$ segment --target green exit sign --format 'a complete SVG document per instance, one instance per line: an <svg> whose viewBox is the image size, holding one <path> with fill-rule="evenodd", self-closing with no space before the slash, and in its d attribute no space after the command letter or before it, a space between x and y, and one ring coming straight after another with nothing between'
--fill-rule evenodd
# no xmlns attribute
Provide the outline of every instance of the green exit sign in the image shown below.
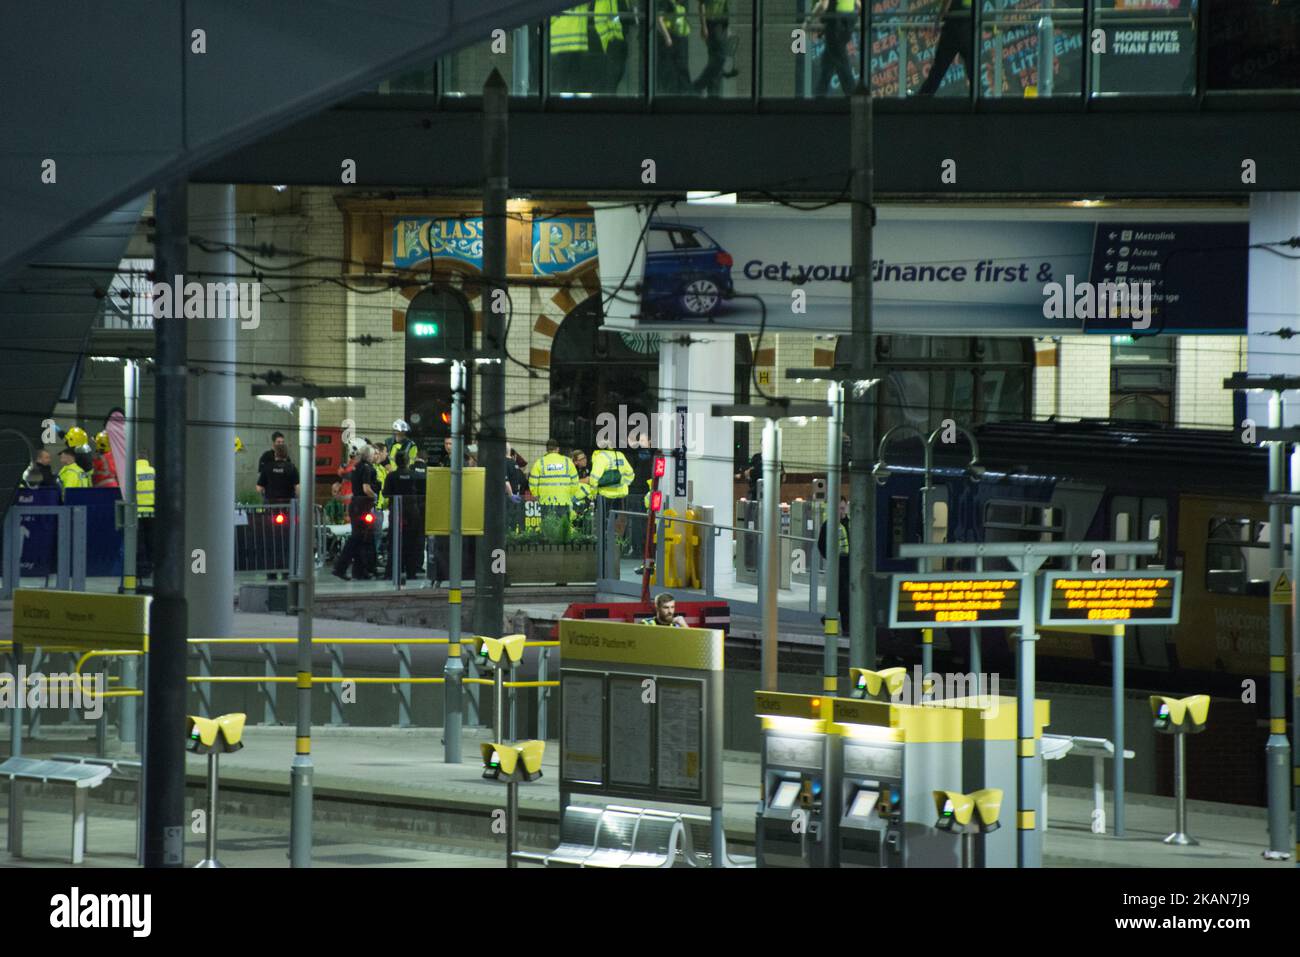
<svg viewBox="0 0 1300 957"><path fill-rule="evenodd" d="M411 324L411 336L418 338L432 338L439 336L439 326L436 322L418 321Z"/></svg>

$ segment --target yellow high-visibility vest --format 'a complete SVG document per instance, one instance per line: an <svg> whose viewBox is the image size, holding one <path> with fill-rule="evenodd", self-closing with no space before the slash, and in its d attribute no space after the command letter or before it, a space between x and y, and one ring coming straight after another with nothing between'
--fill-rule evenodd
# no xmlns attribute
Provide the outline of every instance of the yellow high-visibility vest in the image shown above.
<svg viewBox="0 0 1300 957"><path fill-rule="evenodd" d="M682 0L668 0L672 10L671 16L662 14L661 19L665 20L670 34L677 37L689 37L691 29L686 3Z"/></svg>
<svg viewBox="0 0 1300 957"><path fill-rule="evenodd" d="M570 505L578 491L579 484L577 470L573 461L557 452L551 452L533 462L530 472L530 489L541 505Z"/></svg>
<svg viewBox="0 0 1300 957"><path fill-rule="evenodd" d="M588 31L591 9L591 3L585 3L566 9L561 15L550 17L550 51L552 55L567 53L588 53Z"/></svg>
<svg viewBox="0 0 1300 957"><path fill-rule="evenodd" d="M618 0L594 0L593 6L596 19L595 24L597 32L603 51L607 51L611 40L620 40L624 39L622 23L618 13Z"/></svg>
<svg viewBox="0 0 1300 957"><path fill-rule="evenodd" d="M151 516L154 512L154 483L155 479L154 468L146 458L138 458L136 464L136 500L138 516Z"/></svg>
<svg viewBox="0 0 1300 957"><path fill-rule="evenodd" d="M91 486L90 477L86 472L74 463L70 463L61 467L58 473L58 478L64 490L87 487Z"/></svg>
<svg viewBox="0 0 1300 957"><path fill-rule="evenodd" d="M592 467L591 476L593 486L603 498L621 498L627 495L635 475L634 470L624 454L617 450L597 449L591 456ZM618 485L599 486L600 477L610 468L616 469L619 473L621 481Z"/></svg>

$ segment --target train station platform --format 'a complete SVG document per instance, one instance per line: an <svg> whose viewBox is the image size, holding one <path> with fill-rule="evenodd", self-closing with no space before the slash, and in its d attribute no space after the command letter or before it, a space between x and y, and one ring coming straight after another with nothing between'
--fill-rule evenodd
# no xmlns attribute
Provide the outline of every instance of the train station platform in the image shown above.
<svg viewBox="0 0 1300 957"><path fill-rule="evenodd" d="M488 729L468 728L462 732L463 764L444 764L440 729L319 728L314 729L316 847L313 860L320 866L504 866L504 837L492 833L492 813L505 805L505 788L480 779L478 743L491 738ZM1169 847L1160 841L1172 829L1174 814L1172 799L1130 794L1126 838L1090 833L1092 795L1090 789L1052 784L1049 793L1050 824L1044 844L1045 867L1160 868L1279 867L1261 859L1267 835L1264 809L1190 800L1189 830L1201 843L1195 847ZM244 750L222 757L218 856L229 866L287 867L289 767L293 751L293 728L253 726L246 730ZM87 866L133 866L135 785L121 785L96 792L91 798ZM760 774L757 754L727 751L724 776L724 821L730 853L751 854ZM540 781L520 786L520 849L549 849L558 843L558 749L551 740ZM22 865L67 863L68 803L32 794L27 799L26 852ZM28 754L90 750L90 742L51 737L28 745ZM191 805L202 806L205 759L190 755L188 773ZM202 856L202 836L188 834L187 860L192 864ZM0 823L7 812L7 801L0 801ZM15 863L0 851L0 866Z"/></svg>

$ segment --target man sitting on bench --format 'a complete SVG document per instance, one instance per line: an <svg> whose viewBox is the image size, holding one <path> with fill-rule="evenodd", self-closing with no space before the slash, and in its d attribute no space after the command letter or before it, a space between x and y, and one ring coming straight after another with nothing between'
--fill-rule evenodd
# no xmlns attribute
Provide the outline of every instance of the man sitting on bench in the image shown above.
<svg viewBox="0 0 1300 957"><path fill-rule="evenodd" d="M668 592L658 594L654 599L655 611L654 617L643 620L643 624L673 627L688 627L685 617L675 614L675 598Z"/></svg>

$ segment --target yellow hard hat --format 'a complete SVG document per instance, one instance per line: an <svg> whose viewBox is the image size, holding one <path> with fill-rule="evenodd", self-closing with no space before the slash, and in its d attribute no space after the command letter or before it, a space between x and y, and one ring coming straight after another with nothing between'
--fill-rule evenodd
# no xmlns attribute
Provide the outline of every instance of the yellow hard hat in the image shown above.
<svg viewBox="0 0 1300 957"><path fill-rule="evenodd" d="M241 439L236 435L234 439L234 448L236 453L241 453L245 451L244 445Z"/></svg>
<svg viewBox="0 0 1300 957"><path fill-rule="evenodd" d="M66 443L69 447L76 448L87 444L88 440L87 433L81 427L75 426L68 430L65 436Z"/></svg>
<svg viewBox="0 0 1300 957"><path fill-rule="evenodd" d="M95 445L97 450L102 453L110 451L110 441L106 431L101 431L95 435Z"/></svg>

